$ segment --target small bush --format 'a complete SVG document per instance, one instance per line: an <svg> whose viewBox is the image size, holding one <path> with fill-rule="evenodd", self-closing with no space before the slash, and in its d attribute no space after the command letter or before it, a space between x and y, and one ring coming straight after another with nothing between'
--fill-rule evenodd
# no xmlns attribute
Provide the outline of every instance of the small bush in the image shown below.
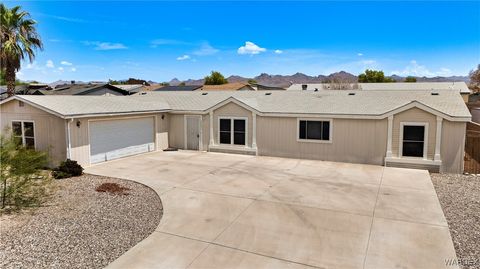
<svg viewBox="0 0 480 269"><path fill-rule="evenodd" d="M2 135L0 138L0 192L0 201L1 211L18 210L22 208L36 206L40 205L48 195L50 188L50 179L47 172L42 169L48 164L48 157L46 152L36 151L25 147L19 144L14 137L6 137Z"/></svg>
<svg viewBox="0 0 480 269"><path fill-rule="evenodd" d="M75 161L68 159L67 160L61 163L57 168L53 169L52 175L55 179L59 179L77 176L79 176L83 174L83 168Z"/></svg>
<svg viewBox="0 0 480 269"><path fill-rule="evenodd" d="M104 183L99 186L96 189L97 192L105 192L113 194L129 195L129 193L125 191L131 190L129 188L123 187L116 183Z"/></svg>

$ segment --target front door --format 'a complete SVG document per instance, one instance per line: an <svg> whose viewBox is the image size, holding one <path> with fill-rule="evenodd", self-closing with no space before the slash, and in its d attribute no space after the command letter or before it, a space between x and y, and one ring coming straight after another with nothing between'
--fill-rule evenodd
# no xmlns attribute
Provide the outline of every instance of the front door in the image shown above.
<svg viewBox="0 0 480 269"><path fill-rule="evenodd" d="M191 150L199 150L200 134L200 121L201 117L199 116L186 116L186 149Z"/></svg>

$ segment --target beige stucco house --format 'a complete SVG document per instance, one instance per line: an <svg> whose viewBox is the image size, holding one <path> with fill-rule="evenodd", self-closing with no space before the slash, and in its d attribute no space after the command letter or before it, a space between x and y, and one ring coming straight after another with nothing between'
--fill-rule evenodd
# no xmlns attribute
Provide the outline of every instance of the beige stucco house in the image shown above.
<svg viewBox="0 0 480 269"><path fill-rule="evenodd" d="M463 172L463 162L466 124L472 117L459 93L446 90L422 91L300 91L179 92L152 92L129 96L15 96L0 103L2 134L9 127L15 135L22 138L23 143L40 150L48 150L54 163L70 157L85 166L130 155L172 148L310 159L428 169L441 172L459 173Z"/></svg>

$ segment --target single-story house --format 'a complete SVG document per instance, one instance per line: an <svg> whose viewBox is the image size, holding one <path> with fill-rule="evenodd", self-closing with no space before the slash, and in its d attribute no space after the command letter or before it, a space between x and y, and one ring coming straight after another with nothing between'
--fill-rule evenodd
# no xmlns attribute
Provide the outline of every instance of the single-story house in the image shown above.
<svg viewBox="0 0 480 269"><path fill-rule="evenodd" d="M176 86L164 86L157 89L152 90L154 91L191 91L202 90L200 89L204 86L202 85L180 85Z"/></svg>
<svg viewBox="0 0 480 269"><path fill-rule="evenodd" d="M463 164L466 124L472 117L458 92L443 90L433 91L285 91L187 92L150 92L129 96L14 96L0 103L2 133L7 128L12 128L15 135L22 138L23 143L37 149L48 150L55 162L70 158L85 166L125 156L170 148L260 155L417 168L453 173L462 173Z"/></svg>
<svg viewBox="0 0 480 269"><path fill-rule="evenodd" d="M471 92L465 82L419 82L413 83L399 82L394 83L352 83L350 88L352 89L368 91L379 91L389 90L394 91L417 90L423 90L427 91L438 90L449 90L454 91L460 93L465 102L468 102L468 97ZM312 90L310 91L321 90L330 90L330 83L305 83L303 84L293 84L286 89L291 91Z"/></svg>
<svg viewBox="0 0 480 269"><path fill-rule="evenodd" d="M135 94L141 91L145 90L145 88L146 86L142 84L117 84L115 85L111 85L113 86L121 89L127 91L129 95Z"/></svg>
<svg viewBox="0 0 480 269"><path fill-rule="evenodd" d="M230 83L219 85L203 85L202 89L200 90L207 91L254 91L254 88L249 84L248 83L234 82L235 83Z"/></svg>
<svg viewBox="0 0 480 269"><path fill-rule="evenodd" d="M56 86L53 90L49 91L47 95L93 95L108 96L112 95L114 96L129 95L129 92L113 85L108 84L104 83L90 83L86 84L70 84L60 85Z"/></svg>

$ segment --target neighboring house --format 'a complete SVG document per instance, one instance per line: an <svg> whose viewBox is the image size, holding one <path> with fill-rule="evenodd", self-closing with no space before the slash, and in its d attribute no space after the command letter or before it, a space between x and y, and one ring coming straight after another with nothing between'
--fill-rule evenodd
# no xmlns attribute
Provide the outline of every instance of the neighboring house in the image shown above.
<svg viewBox="0 0 480 269"><path fill-rule="evenodd" d="M247 83L244 83L237 82L233 83L229 83L220 85L203 85L202 89L200 90L207 91L253 91L254 89L252 86Z"/></svg>
<svg viewBox="0 0 480 269"><path fill-rule="evenodd" d="M253 84L252 86L255 90L262 91L282 91L286 90L285 88L274 86L270 86L258 84Z"/></svg>
<svg viewBox="0 0 480 269"><path fill-rule="evenodd" d="M72 84L58 85L52 90L47 93L49 95L91 95L108 96L113 95L117 96L122 95L129 95L129 92L113 85L102 83L96 84L91 83L87 84Z"/></svg>
<svg viewBox="0 0 480 269"><path fill-rule="evenodd" d="M182 86L165 86L152 90L155 91L192 91L201 90L203 86L204 85L186 85Z"/></svg>
<svg viewBox="0 0 480 269"><path fill-rule="evenodd" d="M52 158L56 163L67 158L76 160L84 166L129 155L170 148L250 154L404 167L419 168L452 173L462 173L463 164L466 123L470 121L471 115L459 94L448 90L438 91L336 91L302 92L282 91L268 92L252 91L230 92L147 92L142 95L101 97L95 96L16 96L0 102L2 130L7 127L14 128L23 142L41 150L49 150Z"/></svg>
<svg viewBox="0 0 480 269"><path fill-rule="evenodd" d="M469 108L470 112L472 115L472 121L480 124L480 92L476 92L476 93L471 94L468 101L467 106Z"/></svg>
<svg viewBox="0 0 480 269"><path fill-rule="evenodd" d="M119 88L128 92L129 94L130 95L135 94L141 91L145 90L145 88L146 86L142 84L119 84L117 85L111 85L118 88Z"/></svg>
<svg viewBox="0 0 480 269"><path fill-rule="evenodd" d="M435 90L451 90L460 93L465 102L469 101L468 100L468 96L471 92L465 82L419 82L413 83L398 82L394 83L358 83L350 84L350 88L353 90L355 89L367 91L390 90L396 90L400 91L411 90L424 90L428 91ZM312 91L319 90L330 90L332 86L328 83L312 83L308 84L293 84L286 89L290 91L292 90L295 91L308 90Z"/></svg>
<svg viewBox="0 0 480 269"><path fill-rule="evenodd" d="M29 85L19 85L15 86L15 94L18 95L44 95L44 92L52 89L47 85L45 84L31 84ZM8 97L7 92L7 86L1 85L0 88L0 100L6 99Z"/></svg>

